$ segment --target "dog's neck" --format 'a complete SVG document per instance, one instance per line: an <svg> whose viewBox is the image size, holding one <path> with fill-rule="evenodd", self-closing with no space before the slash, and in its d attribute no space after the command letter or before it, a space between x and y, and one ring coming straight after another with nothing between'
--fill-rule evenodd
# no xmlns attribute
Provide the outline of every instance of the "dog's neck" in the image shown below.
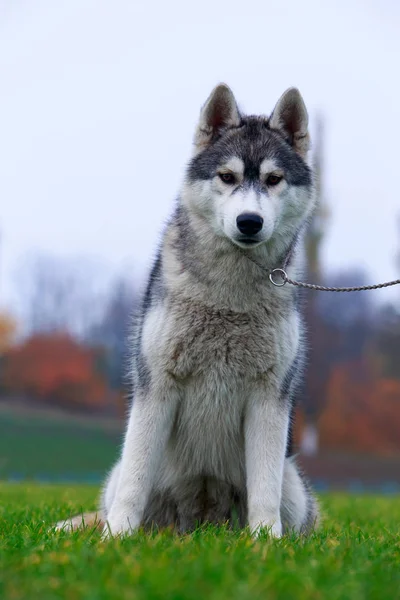
<svg viewBox="0 0 400 600"><path fill-rule="evenodd" d="M299 234L293 235L289 242L282 240L272 240L251 250L242 250L227 238L215 234L201 216L190 212L184 207L180 206L166 234L167 275L173 288L185 295L199 298L206 295L210 303L227 307L237 310L246 310L253 305L272 301L277 296L277 291L268 279L268 271L278 267L288 269L292 276L295 274L297 258L297 241ZM293 298L293 290L281 288L278 292L281 302ZM250 261L250 256L256 263Z"/></svg>

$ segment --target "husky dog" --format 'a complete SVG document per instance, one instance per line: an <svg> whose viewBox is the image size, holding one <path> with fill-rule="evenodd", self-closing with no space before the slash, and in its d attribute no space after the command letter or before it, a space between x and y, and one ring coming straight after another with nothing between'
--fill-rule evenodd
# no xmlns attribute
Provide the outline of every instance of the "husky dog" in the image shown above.
<svg viewBox="0 0 400 600"><path fill-rule="evenodd" d="M314 206L312 173L306 159L309 146L308 115L300 93L292 87L282 95L270 117L241 115L231 90L223 83L214 89L202 109L194 141L194 152L187 169L175 211L163 235L160 249L151 273L134 334L132 371L134 395L121 458L112 470L103 489L101 512L105 535L129 533L141 526L174 526L179 532L189 531L201 522L237 522L257 534L264 527L276 538L288 531L309 532L318 518L318 505L296 464L291 450L291 414L293 393L302 369L304 341L296 291L292 286L273 287L267 272L284 265L289 277L296 277L301 267L301 238ZM65 523L71 527L82 521L81 517Z"/></svg>

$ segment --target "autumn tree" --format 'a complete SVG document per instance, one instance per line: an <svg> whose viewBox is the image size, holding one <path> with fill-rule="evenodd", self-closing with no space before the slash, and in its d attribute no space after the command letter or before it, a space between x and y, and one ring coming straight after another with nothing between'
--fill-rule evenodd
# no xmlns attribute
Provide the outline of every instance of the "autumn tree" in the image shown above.
<svg viewBox="0 0 400 600"><path fill-rule="evenodd" d="M105 380L96 370L96 364L97 356L95 351L80 344L69 335L64 333L43 333L34 335L8 351L5 360L3 376L4 385L10 394L18 394L53 405L68 408L84 408L97 410L105 407L107 402L107 388Z"/></svg>
<svg viewBox="0 0 400 600"><path fill-rule="evenodd" d="M332 371L327 390L327 403L324 411L320 419L320 429L321 443L326 450L345 451L355 453L366 453L391 456L400 454L400 380L380 377L372 370L366 357L337 365Z"/></svg>
<svg viewBox="0 0 400 600"><path fill-rule="evenodd" d="M300 405L304 413L304 425L299 437L302 451L307 454L315 454L318 449L318 419L324 410L327 399L327 388L332 369L338 364L360 358L364 353L367 340L371 333L370 319L372 314L369 296L360 294L344 294L310 291L304 294L304 306L307 329L307 338L308 358L303 387L300 390ZM324 190L324 162L323 147L324 133L322 120L318 118L314 159L314 168L316 181L317 209L305 239L307 262L307 280L316 284L342 287L367 284L367 278L363 272L353 268L337 273L324 274L321 262L321 251L329 215Z"/></svg>
<svg viewBox="0 0 400 600"><path fill-rule="evenodd" d="M137 296L132 285L124 277L118 277L110 287L103 312L98 320L91 328L86 337L86 342L104 348L100 367L102 373L106 376L110 386L115 394L115 398L117 414L125 419L126 414L126 406L130 396L129 366L131 349L129 343L131 335L133 315L137 306Z"/></svg>
<svg viewBox="0 0 400 600"><path fill-rule="evenodd" d="M16 323L14 319L9 315L4 313L2 315L0 312L0 356L4 354L12 345L15 339L16 329Z"/></svg>
<svg viewBox="0 0 400 600"><path fill-rule="evenodd" d="M16 329L16 324L14 320L7 314L3 313L4 314L0 314L0 393L4 393L4 374L3 374L5 355L12 345L15 339Z"/></svg>

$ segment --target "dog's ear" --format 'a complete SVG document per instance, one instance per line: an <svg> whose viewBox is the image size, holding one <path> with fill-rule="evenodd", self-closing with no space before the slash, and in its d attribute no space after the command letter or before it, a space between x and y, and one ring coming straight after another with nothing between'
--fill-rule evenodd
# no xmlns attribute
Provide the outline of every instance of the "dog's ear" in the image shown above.
<svg viewBox="0 0 400 600"><path fill-rule="evenodd" d="M305 158L309 149L310 141L308 130L308 115L305 104L299 91L295 88L290 88L281 96L276 105L270 118L269 124L271 129L279 130L284 136L296 152L303 158Z"/></svg>
<svg viewBox="0 0 400 600"><path fill-rule="evenodd" d="M207 146L224 129L239 126L241 120L239 111L233 94L229 87L225 84L219 84L212 92L203 107L201 111L199 123L196 131L194 143L199 150Z"/></svg>

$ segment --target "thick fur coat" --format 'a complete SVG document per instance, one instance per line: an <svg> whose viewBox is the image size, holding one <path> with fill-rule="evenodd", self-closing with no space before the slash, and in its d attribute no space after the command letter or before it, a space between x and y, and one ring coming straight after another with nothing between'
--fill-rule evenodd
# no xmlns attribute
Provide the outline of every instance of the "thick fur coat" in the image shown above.
<svg viewBox="0 0 400 600"><path fill-rule="evenodd" d="M255 534L263 527L279 538L285 531L309 532L319 515L316 502L291 453L290 429L293 395L304 361L304 336L295 288L272 286L267 271L285 264L289 276L297 277L301 268L302 235L314 205L312 174L306 158L309 144L307 112L298 90L288 90L279 101L270 118L242 116L230 89L222 84L213 91L202 110L195 138L194 153L187 170L175 212L166 227L134 330L132 365L133 400L121 458L110 474L103 490L101 511L106 535L129 533L141 526L174 526L183 533L206 521L247 524Z"/></svg>

